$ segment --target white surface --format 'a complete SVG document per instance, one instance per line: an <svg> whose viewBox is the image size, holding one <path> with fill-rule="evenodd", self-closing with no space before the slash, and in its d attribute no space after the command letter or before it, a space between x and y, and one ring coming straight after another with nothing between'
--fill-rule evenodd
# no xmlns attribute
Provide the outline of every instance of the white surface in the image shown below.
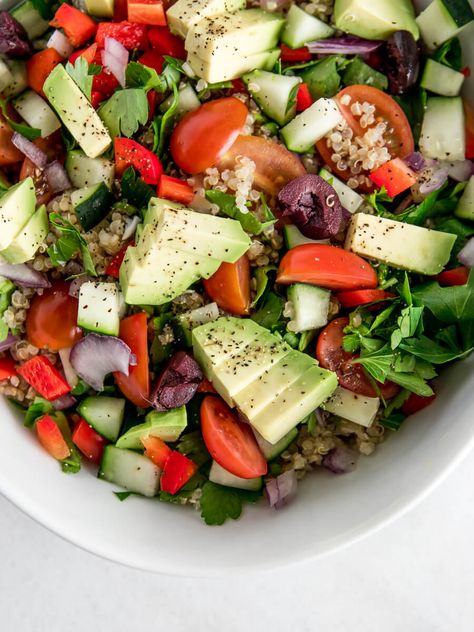
<svg viewBox="0 0 474 632"><path fill-rule="evenodd" d="M180 632L267 632L452 632L471 632L474 613L472 587L474 583L474 548L471 541L474 528L474 453L470 454L439 488L410 513L374 535L340 552L313 563L271 573L225 579L188 579L155 575L122 567L87 553L65 542L38 525L0 496L0 629L4 632L87 632L91 630L112 630L116 632L134 632L139 621L140 629Z"/></svg>

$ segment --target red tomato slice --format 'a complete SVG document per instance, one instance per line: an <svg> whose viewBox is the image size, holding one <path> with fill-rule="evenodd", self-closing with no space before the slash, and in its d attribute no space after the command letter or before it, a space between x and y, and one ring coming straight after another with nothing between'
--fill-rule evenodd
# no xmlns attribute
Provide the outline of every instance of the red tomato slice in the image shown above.
<svg viewBox="0 0 474 632"><path fill-rule="evenodd" d="M308 85L305 83L301 83L298 89L296 100L296 108L297 112L301 112L305 110L311 106L313 102L312 96L311 96Z"/></svg>
<svg viewBox="0 0 474 632"><path fill-rule="evenodd" d="M140 439L145 449L144 455L159 467L163 469L172 451L160 438L151 436Z"/></svg>
<svg viewBox="0 0 474 632"><path fill-rule="evenodd" d="M304 244L291 249L284 256L278 269L277 282L286 285L298 282L307 283L334 290L347 290L371 288L375 288L378 283L376 272L370 264L360 257L339 247L323 244Z"/></svg>
<svg viewBox="0 0 474 632"><path fill-rule="evenodd" d="M238 99L234 97L226 97L207 102L185 116L174 129L171 137L170 146L173 159L180 168L189 173L199 173L216 164L220 157L228 151L237 138L245 123L248 113L247 107Z"/></svg>
<svg viewBox="0 0 474 632"><path fill-rule="evenodd" d="M254 162L256 166L254 178L254 187L262 191L270 198L274 199L282 188L293 179L306 174L306 170L298 157L283 146L271 140L254 136L240 135L231 147L218 162L219 169L234 169L238 156L246 156Z"/></svg>
<svg viewBox="0 0 474 632"><path fill-rule="evenodd" d="M459 267L454 269L443 271L434 278L443 286L455 286L464 285L468 282L469 270L465 267Z"/></svg>
<svg viewBox="0 0 474 632"><path fill-rule="evenodd" d="M154 69L159 74L163 71L164 59L163 55L154 50L147 50L142 56L137 59L137 62L150 68ZM149 91L148 94L153 93L158 94L154 91Z"/></svg>
<svg viewBox="0 0 474 632"><path fill-rule="evenodd" d="M149 379L149 365L147 327L147 317L146 313L142 312L123 319L120 324L119 336L130 348L132 352L137 357L137 362L136 366L130 366L128 376L119 372L114 372L114 377L117 385L124 395L133 403L138 407L145 408L150 406L149 392L150 388Z"/></svg>
<svg viewBox="0 0 474 632"><path fill-rule="evenodd" d="M13 132L5 120L0 113L0 166L4 166L14 164L23 160L24 154L15 147L11 141Z"/></svg>
<svg viewBox="0 0 474 632"><path fill-rule="evenodd" d="M310 61L312 57L307 47L303 47L295 49L290 48L284 44L281 44L281 53L280 57L282 62L301 62Z"/></svg>
<svg viewBox="0 0 474 632"><path fill-rule="evenodd" d="M26 325L26 334L29 342L39 348L48 348L52 350L58 350L71 346L82 337L82 331L77 325L78 300L69 295L69 284L59 280L53 284L51 288L44 290L43 294L34 296L27 314Z"/></svg>
<svg viewBox="0 0 474 632"><path fill-rule="evenodd" d="M224 310L237 315L248 315L250 306L250 267L248 259L245 255L238 259L237 263L231 263L223 262L215 274L203 281L204 288L209 296L214 301Z"/></svg>
<svg viewBox="0 0 474 632"><path fill-rule="evenodd" d="M355 290L337 293L336 297L343 307L347 309L383 300L394 297L395 295L389 292L383 290L373 289L368 289L364 290Z"/></svg>
<svg viewBox="0 0 474 632"><path fill-rule="evenodd" d="M159 197L175 201L187 205L194 199L194 192L191 186L186 181L163 174L160 179L160 182L158 186L157 194Z"/></svg>
<svg viewBox="0 0 474 632"><path fill-rule="evenodd" d="M196 392L217 394L217 392L210 381L205 378L204 377L198 388Z"/></svg>
<svg viewBox="0 0 474 632"><path fill-rule="evenodd" d="M236 415L220 398L213 396L208 396L203 399L200 412L202 434L207 448L213 459L224 468L235 475L247 479L257 477L267 473L267 464L259 448L255 438L249 425L239 421Z"/></svg>
<svg viewBox="0 0 474 632"><path fill-rule="evenodd" d="M72 435L72 441L87 459L96 464L100 463L105 445L107 445L107 441L92 428L82 417L76 425Z"/></svg>
<svg viewBox="0 0 474 632"><path fill-rule="evenodd" d="M132 166L137 170L145 183L153 185L157 185L163 172L163 167L158 157L151 151L147 149L137 142L128 138L120 138L118 137L114 139L114 146L116 170L116 175L121 176L128 166Z"/></svg>
<svg viewBox="0 0 474 632"><path fill-rule="evenodd" d="M58 460L63 460L70 456L70 450L57 424L49 415L46 415L36 421L36 429L39 440L42 445L52 457Z"/></svg>
<svg viewBox="0 0 474 632"><path fill-rule="evenodd" d="M378 395L363 370L361 365L351 363L357 356L344 350L342 345L345 327L349 324L349 318L343 317L332 320L319 335L316 348L316 357L322 367L335 372L341 386L356 393L370 397L377 397ZM379 383L379 390L384 399L389 399L395 396L400 390L398 385L388 381L383 384Z"/></svg>
<svg viewBox="0 0 474 632"><path fill-rule="evenodd" d="M17 373L14 360L9 356L0 357L0 382L16 375Z"/></svg>
<svg viewBox="0 0 474 632"><path fill-rule="evenodd" d="M436 394L426 397L421 396L414 393L411 393L407 400L403 404L401 408L402 412L406 415L412 415L422 410L431 404L436 398Z"/></svg>

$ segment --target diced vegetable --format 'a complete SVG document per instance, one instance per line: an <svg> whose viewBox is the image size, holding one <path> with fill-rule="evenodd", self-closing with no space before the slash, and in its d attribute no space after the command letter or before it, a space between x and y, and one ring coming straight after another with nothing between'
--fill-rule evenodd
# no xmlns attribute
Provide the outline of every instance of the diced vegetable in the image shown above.
<svg viewBox="0 0 474 632"><path fill-rule="evenodd" d="M50 23L52 26L63 29L66 35L75 48L84 44L95 35L97 28L97 23L90 17L67 3L63 3L57 10L53 19Z"/></svg>
<svg viewBox="0 0 474 632"><path fill-rule="evenodd" d="M49 401L54 400L70 392L71 388L65 379L57 369L46 356L38 355L27 361L18 367L18 372L26 381L31 386L43 397Z"/></svg>
<svg viewBox="0 0 474 632"><path fill-rule="evenodd" d="M175 494L180 490L182 486L186 484L197 471L197 465L187 457L176 451L173 451L166 460L161 477L160 484L161 490L171 494Z"/></svg>

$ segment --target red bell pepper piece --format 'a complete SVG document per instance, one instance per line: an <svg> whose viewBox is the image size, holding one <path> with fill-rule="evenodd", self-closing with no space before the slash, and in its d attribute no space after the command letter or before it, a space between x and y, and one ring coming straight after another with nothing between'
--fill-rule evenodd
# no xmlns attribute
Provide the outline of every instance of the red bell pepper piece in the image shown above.
<svg viewBox="0 0 474 632"><path fill-rule="evenodd" d="M466 267L459 267L454 269L444 271L438 274L435 278L438 283L443 286L456 286L465 285L468 279L469 271Z"/></svg>
<svg viewBox="0 0 474 632"><path fill-rule="evenodd" d="M297 112L301 112L305 110L311 106L313 102L313 100L308 87L307 83L302 83L298 89L296 100L296 108Z"/></svg>
<svg viewBox="0 0 474 632"><path fill-rule="evenodd" d="M43 397L49 401L54 400L70 392L71 388L61 373L58 371L47 357L40 355L32 358L21 365L17 370L20 375Z"/></svg>
<svg viewBox="0 0 474 632"><path fill-rule="evenodd" d="M74 429L72 436L72 441L87 459L96 464L100 463L105 445L107 445L107 441L92 428L84 419L80 418Z"/></svg>
<svg viewBox="0 0 474 632"><path fill-rule="evenodd" d="M45 97L43 90L43 84L50 73L56 66L62 62L63 58L54 48L48 48L35 54L27 60L26 65L27 75L27 79L29 87L39 94Z"/></svg>
<svg viewBox="0 0 474 632"><path fill-rule="evenodd" d="M116 170L116 175L121 176L127 167L132 166L139 172L145 183L153 185L157 185L163 172L163 168L160 160L155 154L141 145L137 142L127 138L118 137L114 139L114 146Z"/></svg>
<svg viewBox="0 0 474 632"><path fill-rule="evenodd" d="M129 246L133 246L135 241L127 241L114 256L109 263L104 273L115 278L119 278L119 271L127 250Z"/></svg>
<svg viewBox="0 0 474 632"><path fill-rule="evenodd" d="M351 290L338 293L336 296L343 308L351 308L367 304L378 301L382 301L395 296L395 294L383 290L375 289L364 289L362 290Z"/></svg>
<svg viewBox="0 0 474 632"><path fill-rule="evenodd" d="M141 24L133 24L126 20L116 23L112 22L103 22L98 25L95 41L103 49L106 37L111 37L120 42L123 46L129 50L139 49L140 50L146 50L148 47L148 39L146 26Z"/></svg>
<svg viewBox="0 0 474 632"><path fill-rule="evenodd" d="M97 109L102 102L106 99L105 95L100 92L96 91L92 91L91 94L91 103L95 110L96 109Z"/></svg>
<svg viewBox="0 0 474 632"><path fill-rule="evenodd" d="M168 459L172 453L172 451L159 437L147 436L149 437L142 438L141 441L145 449L144 455L150 459L154 463L163 470Z"/></svg>
<svg viewBox="0 0 474 632"><path fill-rule="evenodd" d="M49 454L54 458L60 461L65 459L70 456L71 452L69 447L66 442L59 427L53 418L48 415L45 415L36 421L36 430L40 442Z"/></svg>
<svg viewBox="0 0 474 632"><path fill-rule="evenodd" d="M307 47L303 47L295 49L290 48L284 44L280 45L281 53L280 58L282 62L301 62L310 61L312 57Z"/></svg>
<svg viewBox="0 0 474 632"><path fill-rule="evenodd" d="M0 382L9 378L18 375L15 367L15 363L10 356L0 357Z"/></svg>
<svg viewBox="0 0 474 632"><path fill-rule="evenodd" d="M151 47L158 53L180 59L186 59L186 51L184 47L184 41L180 38L172 34L168 28L163 26L149 28L148 32L148 36Z"/></svg>
<svg viewBox="0 0 474 632"><path fill-rule="evenodd" d="M421 396L414 393L411 393L407 400L403 404L401 408L402 412L406 415L411 415L416 413L425 408L433 402L436 398L436 394L426 397Z"/></svg>
<svg viewBox="0 0 474 632"><path fill-rule="evenodd" d="M62 3L59 7L50 25L57 28L62 28L73 46L78 47L83 45L96 34L98 24L90 17L74 7L66 3Z"/></svg>
<svg viewBox="0 0 474 632"><path fill-rule="evenodd" d="M166 16L162 0L128 0L128 20L134 23L161 26L165 26L167 23Z"/></svg>
<svg viewBox="0 0 474 632"><path fill-rule="evenodd" d="M97 92L104 96L102 100L110 97L115 92L119 85L119 83L115 76L111 73L109 69L105 67L103 67L101 72L97 75L93 75L92 90L93 92Z"/></svg>
<svg viewBox="0 0 474 632"><path fill-rule="evenodd" d="M152 121L155 115L156 107L158 103L158 93L154 90L149 90L147 93L148 108L149 110L148 118L148 122Z"/></svg>
<svg viewBox="0 0 474 632"><path fill-rule="evenodd" d="M217 393L217 392L210 381L206 379L208 378L204 378L198 387L198 388L196 392L207 393Z"/></svg>
<svg viewBox="0 0 474 632"><path fill-rule="evenodd" d="M119 22L127 20L128 9L128 5L127 0L114 0L114 9L113 22Z"/></svg>
<svg viewBox="0 0 474 632"><path fill-rule="evenodd" d="M86 60L88 64L92 64L96 59L98 45L95 42L88 47L75 51L70 55L69 60L70 63L74 64L78 57L82 56Z"/></svg>
<svg viewBox="0 0 474 632"><path fill-rule="evenodd" d="M389 196L393 197L409 188L416 183L416 177L412 170L399 158L395 158L385 163L370 174L370 178L380 189L384 186Z"/></svg>
<svg viewBox="0 0 474 632"><path fill-rule="evenodd" d="M160 482L161 490L172 494L176 494L182 486L188 482L196 472L198 468L196 464L188 458L177 451L173 451L169 456L165 463Z"/></svg>
<svg viewBox="0 0 474 632"><path fill-rule="evenodd" d="M190 203L194 197L194 192L191 186L186 181L162 174L157 191L157 195L160 197L178 202L186 205Z"/></svg>
<svg viewBox="0 0 474 632"><path fill-rule="evenodd" d="M137 62L154 69L159 74L162 72L164 61L163 55L153 50L147 50L141 57L137 59Z"/></svg>
<svg viewBox="0 0 474 632"><path fill-rule="evenodd" d="M465 125L465 159L474 159L474 111L470 104L466 101L464 101Z"/></svg>

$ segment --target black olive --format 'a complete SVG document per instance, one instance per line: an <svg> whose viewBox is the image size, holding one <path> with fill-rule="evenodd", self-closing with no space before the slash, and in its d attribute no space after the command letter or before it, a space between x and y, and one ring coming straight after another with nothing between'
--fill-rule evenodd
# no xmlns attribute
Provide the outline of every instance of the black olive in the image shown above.
<svg viewBox="0 0 474 632"><path fill-rule="evenodd" d="M203 377L200 367L190 355L183 351L180 351L174 354L159 376L150 396L151 404L155 410L164 411L179 407L189 402L194 395Z"/></svg>
<svg viewBox="0 0 474 632"><path fill-rule="evenodd" d="M399 95L405 92L416 83L419 71L419 58L420 56L418 46L412 34L407 31L397 31L386 41L381 50L384 65L384 69L389 81L389 93Z"/></svg>
<svg viewBox="0 0 474 632"><path fill-rule="evenodd" d="M11 58L24 57L32 53L32 47L27 34L23 26L6 11L0 11L0 54L4 54Z"/></svg>

